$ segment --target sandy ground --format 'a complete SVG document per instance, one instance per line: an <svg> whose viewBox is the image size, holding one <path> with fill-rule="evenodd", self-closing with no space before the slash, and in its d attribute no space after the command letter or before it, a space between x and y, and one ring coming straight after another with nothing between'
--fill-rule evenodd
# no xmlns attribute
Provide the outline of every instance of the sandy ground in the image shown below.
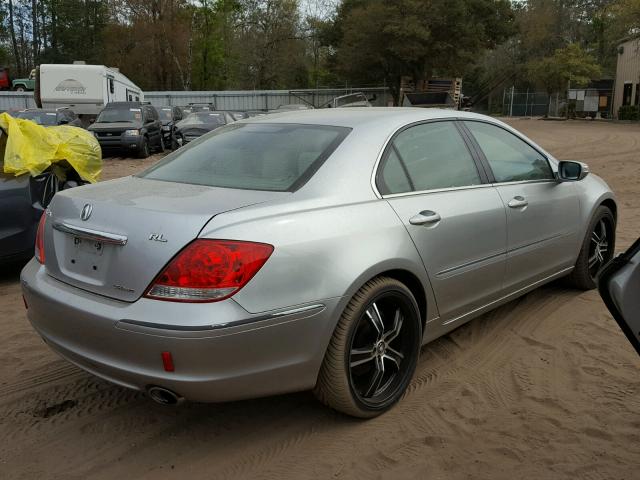
<svg viewBox="0 0 640 480"><path fill-rule="evenodd" d="M581 293L557 284L547 286L475 320L423 349L416 375L404 399L391 412L370 421L355 421L322 407L307 393L219 405L187 404L178 408L159 407L138 394L98 380L61 360L47 348L28 325L19 291L18 268L3 268L0 283L0 478L20 479L149 478L246 478L423 478L434 479L483 478L492 479L531 478L640 479L640 361L604 307L596 292ZM594 172L605 178L618 194L620 207L618 251L627 246L640 234L640 125L514 120L513 124L562 159L586 160ZM155 161L157 157L145 161L114 159L106 161L105 179L130 174Z"/></svg>

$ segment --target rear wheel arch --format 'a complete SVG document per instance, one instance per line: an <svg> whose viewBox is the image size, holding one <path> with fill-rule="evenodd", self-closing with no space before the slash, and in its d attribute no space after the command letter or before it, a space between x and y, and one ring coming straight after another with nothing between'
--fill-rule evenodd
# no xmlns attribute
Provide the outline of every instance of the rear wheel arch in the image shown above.
<svg viewBox="0 0 640 480"><path fill-rule="evenodd" d="M381 277L388 277L399 281L405 285L411 292L418 304L420 317L424 333L428 317L428 309L433 307L428 300L433 300L428 295L427 290L431 286L420 279L416 273L406 268L399 267L391 268L387 265L379 265L377 269L368 271L352 283L346 294L338 316L342 314L342 311L357 292L374 279Z"/></svg>
<svg viewBox="0 0 640 480"><path fill-rule="evenodd" d="M616 202L611 198L608 198L603 200L599 205L604 206L608 208L612 213L614 217L614 220L617 222L618 215L617 206Z"/></svg>
<svg viewBox="0 0 640 480"><path fill-rule="evenodd" d="M375 277L389 277L397 280L404 284L412 293L418 305L423 329L423 335L426 324L427 314L427 299L424 286L419 278L409 271L401 269L383 271Z"/></svg>

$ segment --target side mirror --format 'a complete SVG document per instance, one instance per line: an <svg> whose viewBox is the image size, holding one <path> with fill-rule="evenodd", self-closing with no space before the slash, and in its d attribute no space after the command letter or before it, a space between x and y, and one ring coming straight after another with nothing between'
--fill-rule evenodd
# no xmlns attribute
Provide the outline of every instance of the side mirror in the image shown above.
<svg viewBox="0 0 640 480"><path fill-rule="evenodd" d="M589 173L589 167L585 163L573 161L560 161L558 167L558 172L557 177L559 181L579 181L585 178Z"/></svg>
<svg viewBox="0 0 640 480"><path fill-rule="evenodd" d="M60 119L59 125L65 125L69 124L69 121L65 119L61 120Z"/></svg>

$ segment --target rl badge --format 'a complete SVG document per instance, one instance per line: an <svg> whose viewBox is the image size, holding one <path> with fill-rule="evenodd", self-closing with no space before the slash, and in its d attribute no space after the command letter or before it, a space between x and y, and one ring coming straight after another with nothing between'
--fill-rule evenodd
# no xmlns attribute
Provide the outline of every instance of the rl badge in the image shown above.
<svg viewBox="0 0 640 480"><path fill-rule="evenodd" d="M163 234L153 233L151 233L149 237L149 240L153 241L162 242L167 242L167 239L164 238Z"/></svg>

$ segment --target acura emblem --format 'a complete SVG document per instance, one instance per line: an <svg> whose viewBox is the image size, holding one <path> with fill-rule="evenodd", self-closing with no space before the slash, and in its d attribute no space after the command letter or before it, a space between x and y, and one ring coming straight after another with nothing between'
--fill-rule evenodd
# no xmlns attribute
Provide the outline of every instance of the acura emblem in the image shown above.
<svg viewBox="0 0 640 480"><path fill-rule="evenodd" d="M92 213L93 208L91 204L88 203L84 205L84 206L81 213L81 218L84 222L85 221L89 219Z"/></svg>

